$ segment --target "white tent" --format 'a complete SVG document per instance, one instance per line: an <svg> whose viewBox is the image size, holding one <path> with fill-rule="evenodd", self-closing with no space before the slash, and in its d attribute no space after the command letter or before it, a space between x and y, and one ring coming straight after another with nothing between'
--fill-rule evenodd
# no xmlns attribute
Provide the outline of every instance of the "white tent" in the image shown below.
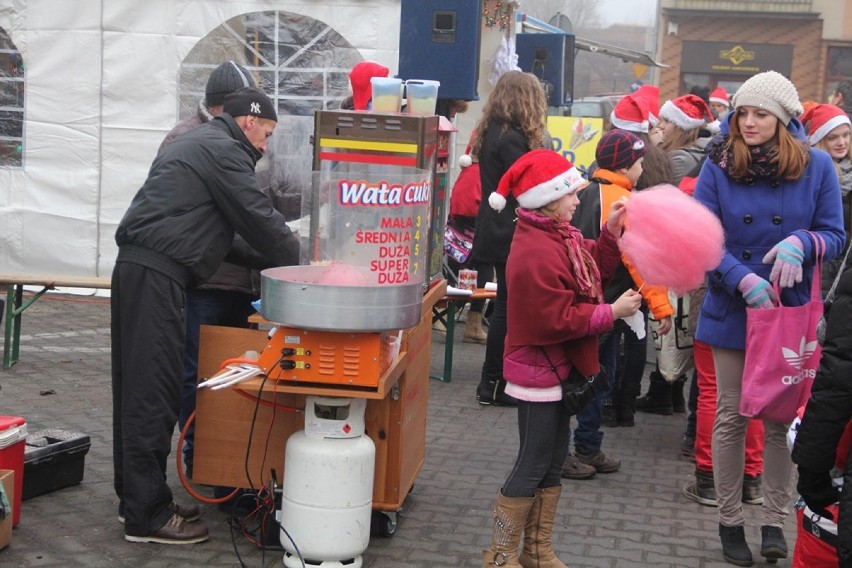
<svg viewBox="0 0 852 568"><path fill-rule="evenodd" d="M121 216L141 183L164 135L181 118L192 112L210 69L223 60L240 57L256 73L267 92L273 91L280 107L301 109L305 115L319 104L331 109L349 85L341 78L350 67L353 49L358 58L379 61L396 73L400 6L398 0L254 1L214 0L2 0L0 7L0 139L0 271L85 276L109 276L117 253L113 237ZM321 96L308 96L283 78L287 72L299 72L303 81L312 73L322 84ZM285 148L295 139L307 140L309 129L296 116L292 126L282 121L277 132L290 134L280 144ZM326 51L324 65L301 58L324 41L334 48ZM296 169L310 171L310 153L285 150L299 157ZM276 50L273 58L264 48L269 43L291 46L291 53Z"/></svg>

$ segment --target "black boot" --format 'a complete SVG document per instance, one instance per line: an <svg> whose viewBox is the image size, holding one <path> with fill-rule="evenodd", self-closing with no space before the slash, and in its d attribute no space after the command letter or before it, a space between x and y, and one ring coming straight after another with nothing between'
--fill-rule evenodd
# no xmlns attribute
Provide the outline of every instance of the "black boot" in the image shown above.
<svg viewBox="0 0 852 568"><path fill-rule="evenodd" d="M650 384L648 392L642 397L635 400L635 409L638 411L663 415L673 415L672 394L672 384L667 381L663 377L657 370L650 374Z"/></svg>
<svg viewBox="0 0 852 568"><path fill-rule="evenodd" d="M778 558L786 558L788 554L787 544L781 528L772 526L765 525L761 527L762 542L760 554L767 559L768 563L776 563Z"/></svg>
<svg viewBox="0 0 852 568"><path fill-rule="evenodd" d="M719 531L723 552L724 559L728 562L738 566L752 566L753 563L752 554L745 539L743 525L731 526L727 526L720 524Z"/></svg>
<svg viewBox="0 0 852 568"><path fill-rule="evenodd" d="M690 499L702 505L713 507L718 506L716 496L713 472L708 472L697 469L695 471L695 478L693 482L687 484L683 489L683 494Z"/></svg>
<svg viewBox="0 0 852 568"><path fill-rule="evenodd" d="M637 390L629 388L622 388L616 409L617 420L620 427L633 427L635 424L634 415L636 398L639 394Z"/></svg>
<svg viewBox="0 0 852 568"><path fill-rule="evenodd" d="M672 407L674 413L686 413L686 401L684 395L684 388L686 381L686 376L681 376L672 383L671 388Z"/></svg>
<svg viewBox="0 0 852 568"><path fill-rule="evenodd" d="M502 379L490 379L492 380L482 379L477 388L476 398L480 405L511 406L517 406L517 400L504 392L506 381Z"/></svg>

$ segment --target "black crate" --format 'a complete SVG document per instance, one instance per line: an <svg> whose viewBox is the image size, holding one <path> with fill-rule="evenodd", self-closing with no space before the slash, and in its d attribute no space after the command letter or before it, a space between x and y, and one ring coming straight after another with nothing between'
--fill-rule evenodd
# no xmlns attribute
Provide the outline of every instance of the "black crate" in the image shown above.
<svg viewBox="0 0 852 568"><path fill-rule="evenodd" d="M25 449L22 500L34 497L66 487L79 484L83 480L85 456L90 447L90 437L84 434L55 429L46 429L31 433L27 436Z"/></svg>

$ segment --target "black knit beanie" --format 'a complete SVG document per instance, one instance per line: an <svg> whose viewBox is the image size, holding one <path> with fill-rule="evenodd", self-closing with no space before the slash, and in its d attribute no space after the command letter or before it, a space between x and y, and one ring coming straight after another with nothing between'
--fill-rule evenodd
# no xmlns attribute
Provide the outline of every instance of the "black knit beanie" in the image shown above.
<svg viewBox="0 0 852 568"><path fill-rule="evenodd" d="M211 72L206 85L205 95L205 99L207 107L222 105L226 95L238 89L246 87L256 87L254 79L246 69L233 61L229 60L221 64Z"/></svg>

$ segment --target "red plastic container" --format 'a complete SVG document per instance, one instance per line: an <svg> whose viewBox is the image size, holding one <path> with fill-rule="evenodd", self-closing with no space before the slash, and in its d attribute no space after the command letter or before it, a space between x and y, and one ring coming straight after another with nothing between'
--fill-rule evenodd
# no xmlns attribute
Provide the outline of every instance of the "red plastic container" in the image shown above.
<svg viewBox="0 0 852 568"><path fill-rule="evenodd" d="M17 526L20 520L24 465L24 454L27 432L25 418L9 416L0 416L0 469L14 470L13 526Z"/></svg>

